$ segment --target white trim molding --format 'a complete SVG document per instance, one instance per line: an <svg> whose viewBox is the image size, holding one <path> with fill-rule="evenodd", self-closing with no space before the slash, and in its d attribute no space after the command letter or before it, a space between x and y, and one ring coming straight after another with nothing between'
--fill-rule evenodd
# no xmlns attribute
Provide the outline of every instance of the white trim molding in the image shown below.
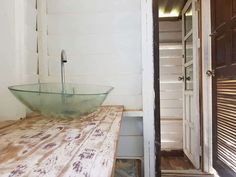
<svg viewBox="0 0 236 177"><path fill-rule="evenodd" d="M202 73L203 71L202 76L203 98L203 136L204 142L203 146L204 152L203 157L204 165L203 169L205 172L214 173L213 169L212 154L212 79L206 75L207 70L211 70L211 36L210 38L211 30L211 4L210 0L204 1L206 0L202 0Z"/></svg>
<svg viewBox="0 0 236 177"><path fill-rule="evenodd" d="M144 150L144 173L145 177L155 177L155 138L154 115L155 102L154 81L154 74L153 51L153 21L152 0L141 0L142 22L142 68L143 66L142 79L143 107L143 116Z"/></svg>

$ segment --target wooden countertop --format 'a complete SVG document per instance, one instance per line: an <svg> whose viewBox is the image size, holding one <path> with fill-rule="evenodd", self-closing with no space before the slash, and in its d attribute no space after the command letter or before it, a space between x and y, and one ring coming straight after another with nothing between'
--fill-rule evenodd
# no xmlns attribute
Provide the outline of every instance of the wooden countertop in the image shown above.
<svg viewBox="0 0 236 177"><path fill-rule="evenodd" d="M123 109L123 106L108 106L99 108L97 111L81 119L73 119L69 118L65 119L46 118L41 116L24 119L8 126L0 126L0 176L3 177L7 176L12 177L28 176L31 177L43 176L52 177L58 176L73 177L108 177L112 176L115 160L117 146Z"/></svg>

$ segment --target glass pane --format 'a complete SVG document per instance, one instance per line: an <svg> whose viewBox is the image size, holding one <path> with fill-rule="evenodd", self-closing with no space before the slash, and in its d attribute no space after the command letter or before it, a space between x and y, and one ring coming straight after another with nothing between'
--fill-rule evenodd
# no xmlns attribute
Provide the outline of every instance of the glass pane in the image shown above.
<svg viewBox="0 0 236 177"><path fill-rule="evenodd" d="M193 58L193 39L192 35L190 36L189 37L185 42L185 63L186 63L192 60Z"/></svg>
<svg viewBox="0 0 236 177"><path fill-rule="evenodd" d="M188 90L193 90L193 65L191 65L185 68L185 89Z"/></svg>
<svg viewBox="0 0 236 177"><path fill-rule="evenodd" d="M192 7L191 5L185 14L184 13L185 23L185 35L189 33L192 28Z"/></svg>

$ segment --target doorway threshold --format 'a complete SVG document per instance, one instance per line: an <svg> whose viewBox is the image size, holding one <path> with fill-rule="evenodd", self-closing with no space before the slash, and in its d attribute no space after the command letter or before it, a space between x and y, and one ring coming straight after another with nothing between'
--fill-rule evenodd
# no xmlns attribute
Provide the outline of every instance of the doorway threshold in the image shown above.
<svg viewBox="0 0 236 177"><path fill-rule="evenodd" d="M196 177L194 176L199 177L214 177L214 175L203 172L200 170L162 170L162 177Z"/></svg>

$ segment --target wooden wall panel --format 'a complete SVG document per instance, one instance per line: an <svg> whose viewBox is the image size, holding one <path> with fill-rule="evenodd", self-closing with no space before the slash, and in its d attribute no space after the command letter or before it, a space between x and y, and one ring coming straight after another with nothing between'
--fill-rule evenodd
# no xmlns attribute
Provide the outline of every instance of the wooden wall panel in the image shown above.
<svg viewBox="0 0 236 177"><path fill-rule="evenodd" d="M182 76L182 48L181 37L182 39L181 21L169 22L162 21L160 24L160 82L160 88L161 126L161 145L162 149L174 150L178 149L182 149L183 142L182 131L183 104L182 98L183 92L182 86L182 82L178 81L178 77Z"/></svg>
<svg viewBox="0 0 236 177"><path fill-rule="evenodd" d="M235 27L232 31L232 63L236 63L236 29Z"/></svg>
<svg viewBox="0 0 236 177"><path fill-rule="evenodd" d="M52 14L71 13L89 12L94 13L101 12L105 12L110 11L108 12L116 11L114 12L134 11L139 11L140 9L140 5L141 1L139 0L128 0L130 1L122 0L117 1L109 0L85 0L87 1L81 0L47 0L47 7L48 13Z"/></svg>
<svg viewBox="0 0 236 177"><path fill-rule="evenodd" d="M24 78L24 82L30 82L28 83L37 82L38 80L38 43L37 45L38 39L38 33L36 23L37 25L37 15L38 13L36 7L36 0L24 0L24 52Z"/></svg>
<svg viewBox="0 0 236 177"><path fill-rule="evenodd" d="M183 139L183 131L178 131L181 130L182 130L182 124L183 124L182 120L161 120L161 131L162 145L161 143L162 149L169 150L182 149Z"/></svg>
<svg viewBox="0 0 236 177"><path fill-rule="evenodd" d="M121 125L120 135L118 147L118 158L142 158L144 154L143 153L143 121L142 117L130 117L127 116L123 117Z"/></svg>
<svg viewBox="0 0 236 177"><path fill-rule="evenodd" d="M125 109L142 109L142 80L141 45L141 0L130 0L129 2L122 0L70 0L46 0L46 19L44 24L47 28L45 39L47 46L44 60L46 68L44 70L44 81L51 81L55 82L60 80L60 51L65 48L68 58L68 62L65 66L66 70L66 80L77 83L83 83L105 85L110 85L115 88L104 104L120 104L125 105ZM123 80L115 79L119 77ZM90 80L93 76L95 78Z"/></svg>
<svg viewBox="0 0 236 177"><path fill-rule="evenodd" d="M233 0L233 8L232 6L233 10L233 16L235 16L236 14L236 1Z"/></svg>
<svg viewBox="0 0 236 177"><path fill-rule="evenodd" d="M226 21L228 17L227 16L227 11L222 11L222 10L221 6L222 7L226 5L225 3L226 2L221 0L217 0L215 1L216 5L216 11L221 11L223 12L221 13L217 13L216 16L215 20L216 26L220 26ZM230 0L225 0L228 1Z"/></svg>
<svg viewBox="0 0 236 177"><path fill-rule="evenodd" d="M143 137L141 136L120 136L118 146L118 152L117 156L120 157L133 157L131 158L138 157L142 157L143 155Z"/></svg>
<svg viewBox="0 0 236 177"><path fill-rule="evenodd" d="M225 60L227 47L226 44L226 39L227 41L225 34L223 34L221 35L216 38L216 44L215 42L216 48L216 66L219 67L224 66L226 64L224 58Z"/></svg>
<svg viewBox="0 0 236 177"><path fill-rule="evenodd" d="M160 42L163 43L169 42L178 43L180 41L181 41L182 36L181 21L177 21L173 22L169 21L160 21L159 28L159 32L160 36L159 34Z"/></svg>
<svg viewBox="0 0 236 177"><path fill-rule="evenodd" d="M120 33L135 32L135 28L138 33L139 31L140 25L141 27L140 20L135 16L137 16L137 12L133 11L129 11L125 12L121 13L123 14L116 15L119 13L106 12L102 12L98 13L95 17L93 13L89 14L85 13L80 15L79 13L73 14L74 13L64 14L50 14L47 16L48 24L48 34L51 35L64 35L73 34L75 35L79 33L80 34L104 34L105 32L108 34L116 33ZM132 20L132 23L128 23L130 22L129 20ZM73 23L70 22L73 21Z"/></svg>

